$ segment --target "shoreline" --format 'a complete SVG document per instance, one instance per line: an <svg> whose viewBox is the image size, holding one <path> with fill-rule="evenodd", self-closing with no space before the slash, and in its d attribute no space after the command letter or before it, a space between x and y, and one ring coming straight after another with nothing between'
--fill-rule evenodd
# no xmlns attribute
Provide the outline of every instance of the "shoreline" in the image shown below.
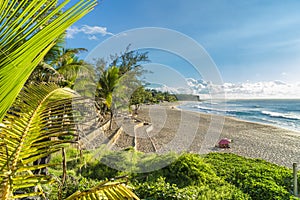
<svg viewBox="0 0 300 200"><path fill-rule="evenodd" d="M157 142L158 146L163 147L172 140L179 130L179 125L182 121L181 116L184 115L189 118L185 123L185 127L179 134L183 133L179 143L171 147L177 149L184 149L179 145L189 145L187 151L195 153L199 153L213 117L224 119L223 127L220 133L216 133L215 138L212 138L215 142L222 138L227 138L232 139L231 148L225 149L216 148L214 145L210 144L209 149L212 152L234 153L243 156L253 158L259 158L273 163L291 168L293 162L300 162L300 135L298 132L285 129L267 124L248 121L239 119L234 117L214 115L206 113L201 113L196 111L192 111L176 108L184 102L175 102L175 104L169 103L154 107L152 108L162 109L166 116L161 115L156 109L150 109L151 105L149 106L143 105L139 115L144 121L150 121L153 125L153 139ZM189 127L196 127L197 130L195 135L189 134L188 132ZM153 116L148 116L150 111ZM212 131L216 127L210 127ZM189 139L192 140L189 144Z"/></svg>
<svg viewBox="0 0 300 200"><path fill-rule="evenodd" d="M180 106L184 104L190 102L194 102L192 101L177 101L180 102L177 106L176 104L176 109L184 111L199 113L204 114L202 115L219 116L227 118L231 118L231 119L243 122L259 124L267 126L270 126L276 128L282 129L286 131L291 132L292 135L300 136L300 130L297 130L291 129L277 125L266 123L256 121L252 121L238 118L238 117L224 115L216 114L205 113L203 112L191 110L178 108L178 106ZM295 99L290 99L293 100Z"/></svg>

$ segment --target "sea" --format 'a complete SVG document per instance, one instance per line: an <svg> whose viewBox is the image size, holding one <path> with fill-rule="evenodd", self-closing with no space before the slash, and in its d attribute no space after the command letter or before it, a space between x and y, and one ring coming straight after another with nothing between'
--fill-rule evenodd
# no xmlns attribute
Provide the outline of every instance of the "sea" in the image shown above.
<svg viewBox="0 0 300 200"><path fill-rule="evenodd" d="M288 99L266 99L260 100L254 99L248 100L229 100L223 101L215 100L211 100L196 102L187 102L177 107L181 109L193 111L234 117L240 119L247 121L263 123L298 132L300 133L300 99L294 99L296 100Z"/></svg>

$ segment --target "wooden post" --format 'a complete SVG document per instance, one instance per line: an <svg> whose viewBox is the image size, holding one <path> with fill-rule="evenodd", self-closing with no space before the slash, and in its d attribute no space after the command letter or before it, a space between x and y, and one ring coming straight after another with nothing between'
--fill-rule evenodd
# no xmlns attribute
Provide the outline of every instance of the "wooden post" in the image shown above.
<svg viewBox="0 0 300 200"><path fill-rule="evenodd" d="M63 171L61 184L59 185L58 196L58 200L62 200L62 191L66 181L67 175L67 171L66 156L65 148L63 146L62 151L62 165Z"/></svg>
<svg viewBox="0 0 300 200"><path fill-rule="evenodd" d="M66 155L65 148L62 148L62 152L63 164L62 162L63 170L62 181L62 185L64 185L67 177L66 178L67 174L67 168Z"/></svg>
<svg viewBox="0 0 300 200"><path fill-rule="evenodd" d="M298 193L297 182L297 163L293 163L293 178L294 182L293 180L294 185L293 183L294 187L294 196L298 197Z"/></svg>

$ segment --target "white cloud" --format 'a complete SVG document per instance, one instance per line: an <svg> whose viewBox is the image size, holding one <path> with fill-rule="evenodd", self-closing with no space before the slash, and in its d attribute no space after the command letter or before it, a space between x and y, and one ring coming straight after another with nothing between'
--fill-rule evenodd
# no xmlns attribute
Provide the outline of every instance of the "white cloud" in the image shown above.
<svg viewBox="0 0 300 200"><path fill-rule="evenodd" d="M104 36L107 35L113 35L112 33L108 32L106 27L93 26L83 25L81 29L83 33L88 34L100 34Z"/></svg>
<svg viewBox="0 0 300 200"><path fill-rule="evenodd" d="M289 84L281 81L274 81L256 82L232 83L225 83L222 85L215 85L210 82L188 78L187 81L189 88L174 88L166 86L158 87L157 90L168 91L177 94L184 92L197 95L200 95L200 98L205 98L225 97L228 99L240 99L263 98L286 98L290 99L295 98L300 98L300 83L293 84Z"/></svg>
<svg viewBox="0 0 300 200"><path fill-rule="evenodd" d="M106 27L94 26L83 25L81 28L75 27L77 26L72 26L67 29L67 38L74 38L75 35L79 33L82 33L88 35L88 38L92 40L93 40L97 39L96 35L99 34L103 36L110 35L114 35L113 33L109 32L108 32Z"/></svg>
<svg viewBox="0 0 300 200"><path fill-rule="evenodd" d="M72 27L72 26L68 28L67 31L66 37L69 38L74 38L74 35L78 33L79 32L81 31L76 27Z"/></svg>
<svg viewBox="0 0 300 200"><path fill-rule="evenodd" d="M87 39L92 40L98 40L98 38L94 35L92 35L87 37L89 38Z"/></svg>

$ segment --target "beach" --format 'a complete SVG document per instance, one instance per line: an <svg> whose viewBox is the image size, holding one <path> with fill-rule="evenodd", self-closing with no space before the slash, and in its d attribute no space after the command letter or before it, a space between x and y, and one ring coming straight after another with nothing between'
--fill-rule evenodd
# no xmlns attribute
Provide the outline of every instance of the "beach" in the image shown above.
<svg viewBox="0 0 300 200"><path fill-rule="evenodd" d="M215 152L234 153L243 156L253 158L259 158L283 166L291 168L294 161L300 163L300 133L269 125L245 121L234 118L196 112L182 110L175 108L180 102L173 104L168 103L159 105L143 105L136 118L151 124L151 131L149 131L149 135L156 147L158 152L164 153L168 151L202 153L204 148L210 152ZM228 138L232 140L230 148L222 149L215 147L220 138ZM209 141L207 146L207 142L203 145L203 141Z"/></svg>

